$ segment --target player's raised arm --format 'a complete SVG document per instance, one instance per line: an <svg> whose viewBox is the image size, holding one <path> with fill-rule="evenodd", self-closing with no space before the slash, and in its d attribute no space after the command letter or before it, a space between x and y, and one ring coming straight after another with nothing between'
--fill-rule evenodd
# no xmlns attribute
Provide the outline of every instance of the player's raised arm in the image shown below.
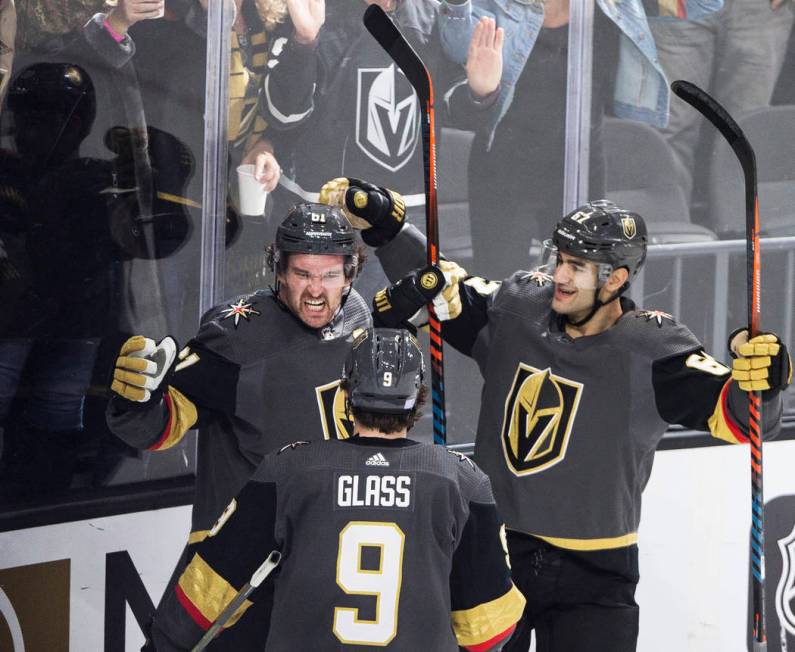
<svg viewBox="0 0 795 652"><path fill-rule="evenodd" d="M765 404L763 429L766 439L775 437L782 408L780 392L790 384L791 365L787 349L774 334L761 335L748 342L746 330L737 331L730 337L729 348L734 360L731 369L708 354L688 330L674 322L672 317L663 313L646 311L654 328L664 329L669 335L663 339L673 347L654 361L652 369L655 400L660 414L665 421L709 432L715 437L731 443L746 442L748 434L748 408L747 391L760 389Z"/></svg>
<svg viewBox="0 0 795 652"><path fill-rule="evenodd" d="M212 413L233 414L239 367L224 356L224 329L215 318L224 316L207 313L198 334L178 353L173 338L166 338L158 345L148 338L136 335L125 342L117 359L111 389L114 393L106 412L107 423L113 433L135 448L157 451L168 449L180 442L189 430L201 425Z"/></svg>

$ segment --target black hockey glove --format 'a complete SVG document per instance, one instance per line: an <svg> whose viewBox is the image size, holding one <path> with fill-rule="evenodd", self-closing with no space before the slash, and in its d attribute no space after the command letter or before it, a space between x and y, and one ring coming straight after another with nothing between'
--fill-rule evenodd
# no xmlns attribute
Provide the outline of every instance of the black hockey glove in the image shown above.
<svg viewBox="0 0 795 652"><path fill-rule="evenodd" d="M786 389L790 384L792 373L792 363L786 347L777 335L770 333L761 333L748 340L748 329L743 328L733 332L729 338L729 349L733 358L732 367L732 377L743 391L778 391Z"/></svg>
<svg viewBox="0 0 795 652"><path fill-rule="evenodd" d="M130 338L123 344L115 364L114 373L111 390L128 401L144 403L154 397L158 400L162 393L161 387L166 376L173 366L177 353L176 341L170 337L166 337L157 345L151 339L138 335Z"/></svg>
<svg viewBox="0 0 795 652"><path fill-rule="evenodd" d="M394 328L403 327L407 324L418 325L417 321L421 322L427 320L417 319L418 313L440 293L445 284L445 278L440 268L434 266L430 266L413 272L392 286L383 289L377 292L373 300L373 321L375 327L381 327Z"/></svg>
<svg viewBox="0 0 795 652"><path fill-rule="evenodd" d="M377 247L384 245L391 241L403 226L405 218L405 204L401 195L391 190L376 186L368 182L354 178L340 177L325 183L320 190L320 202L341 208L354 228L361 231L363 241L370 246Z"/></svg>

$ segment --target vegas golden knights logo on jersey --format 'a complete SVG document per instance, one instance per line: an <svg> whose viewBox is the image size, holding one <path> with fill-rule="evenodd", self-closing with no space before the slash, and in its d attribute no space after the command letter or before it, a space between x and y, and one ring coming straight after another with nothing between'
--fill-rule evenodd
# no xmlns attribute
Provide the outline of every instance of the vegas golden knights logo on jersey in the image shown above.
<svg viewBox="0 0 795 652"><path fill-rule="evenodd" d="M522 476L540 472L558 463L564 458L577 410L583 385L551 373L549 368L542 370L520 363L517 369L513 384L506 400L501 438L505 457L509 467L515 475Z"/></svg>
<svg viewBox="0 0 795 652"><path fill-rule="evenodd" d="M353 423L346 413L344 395L340 388L340 381L338 380L316 388L316 392L325 439L346 439L350 437L353 431Z"/></svg>

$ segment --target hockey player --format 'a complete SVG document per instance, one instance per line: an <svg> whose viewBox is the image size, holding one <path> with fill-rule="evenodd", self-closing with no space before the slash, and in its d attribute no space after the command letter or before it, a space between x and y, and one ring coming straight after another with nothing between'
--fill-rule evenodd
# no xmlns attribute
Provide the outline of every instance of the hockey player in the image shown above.
<svg viewBox="0 0 795 652"><path fill-rule="evenodd" d="M516 273L500 283L471 276L450 262L441 262L451 285L435 299L445 341L476 360L485 379L474 457L489 476L507 526L513 574L528 603L516 634L505 649L527 651L534 628L539 649L549 652L601 651L620 652L635 650L638 628L638 608L633 596L639 576L637 538L642 492L650 475L655 449L669 424L683 424L732 443L747 441L747 390L762 390L766 433L776 426L781 412L780 392L790 383L791 365L785 347L774 334L759 335L748 342L747 331L739 330L730 338L733 370L711 357L689 330L662 311L638 309L624 294L646 258L647 232L642 218L607 201L594 201L579 208L559 221L551 242L553 256L546 269ZM388 193L358 180L338 179L324 186L323 199L343 205L357 227L382 226L390 220ZM376 253L392 279L423 263L426 243L408 226ZM390 288L376 305L393 306ZM403 310L409 316L422 301Z"/></svg>
<svg viewBox="0 0 795 652"><path fill-rule="evenodd" d="M152 641L157 652L191 649L272 549L280 550L283 558L276 584L270 636L255 648L275 652L351 650L381 647L398 651L456 652L459 644L469 650L498 650L512 633L526 601L512 583L501 538L502 527L494 503L488 478L468 459L447 449L406 439L424 401L423 362L416 340L404 329L367 329L356 339L344 365L342 383L354 424L353 438L320 442L297 441L265 457L253 478L227 508L206 539L197 546L174 591L165 598L155 617ZM243 604L218 642L251 617ZM291 434L303 432L291 426Z"/></svg>
<svg viewBox="0 0 795 652"><path fill-rule="evenodd" d="M267 251L276 280L275 287L229 301L205 313L198 333L175 358L176 346L169 337L158 345L142 336L131 337L123 346L116 364L112 389L115 394L107 409L107 422L114 433L132 446L157 452L178 444L189 429L199 427L196 490L187 556L192 545L204 539L217 516L251 476L266 452L291 442L297 428L306 439L343 438L350 435L350 424L340 408L339 373L355 329L371 325L368 307L350 286L361 264L353 229L338 209L318 204L302 204L294 208L278 228L275 242ZM267 619L252 618L227 638L230 650L244 649L252 641L263 641L267 631Z"/></svg>

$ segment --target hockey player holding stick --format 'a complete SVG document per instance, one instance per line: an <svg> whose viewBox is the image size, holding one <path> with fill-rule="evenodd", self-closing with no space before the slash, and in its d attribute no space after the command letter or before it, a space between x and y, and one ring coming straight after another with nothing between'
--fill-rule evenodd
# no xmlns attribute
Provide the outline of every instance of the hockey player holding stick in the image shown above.
<svg viewBox="0 0 795 652"><path fill-rule="evenodd" d="M344 365L342 384L354 425L354 436L344 441L295 442L265 457L253 478L225 510L205 540L197 546L175 589L161 602L153 626L152 647L160 652L191 649L272 548L281 552L282 560L275 587L270 635L257 646L238 650L297 651L332 651L382 648L399 651L455 652L459 646L483 652L499 650L513 631L526 601L511 582L501 530L488 478L468 458L440 447L406 439L427 393L423 385L424 365L416 340L405 329L364 330L354 343ZM218 638L219 643L250 617L245 602ZM294 426L288 432L303 436Z"/></svg>
<svg viewBox="0 0 795 652"><path fill-rule="evenodd" d="M181 572L195 544L205 538L216 517L251 476L266 453L293 440L296 429L306 438L340 438L350 436L350 424L342 412L339 372L351 344L353 330L371 325L368 306L350 286L361 264L355 233L339 210L319 204L302 204L293 209L278 229L274 245L268 251L276 282L273 288L237 298L207 311L197 334L178 355L170 337L159 345L139 335L124 343L116 364L112 389L115 394L108 407L107 420L112 432L134 447L156 451L176 445L191 428L199 427L196 491L189 544L176 569ZM265 639L268 619L254 617L226 637L223 649L240 650Z"/></svg>
<svg viewBox="0 0 795 652"><path fill-rule="evenodd" d="M527 651L534 628L539 649L548 652L606 651L621 652L636 650L639 611L634 597L638 576L637 536L642 491L648 480L657 445L669 424L681 424L733 443L747 441L747 390L760 389L765 403L765 432L773 434L781 413L780 391L788 386L792 367L785 347L773 333L748 339L743 329L730 337L733 370L708 355L692 333L664 312L638 309L624 294L646 258L646 230L642 218L606 201L595 201L562 218L553 233L548 267L531 272L518 272L500 283L469 275L453 263L441 261L449 285L435 300L446 342L477 360L485 380L474 456L491 480L506 524L514 578L528 600L524 616L506 649ZM386 212L377 210L385 195L381 189L354 180L338 179L325 186L323 196L374 227L389 219ZM376 252L392 279L423 263L424 243L417 232L408 226ZM385 306L395 287L385 290ZM403 314L411 315L419 300Z"/></svg>

